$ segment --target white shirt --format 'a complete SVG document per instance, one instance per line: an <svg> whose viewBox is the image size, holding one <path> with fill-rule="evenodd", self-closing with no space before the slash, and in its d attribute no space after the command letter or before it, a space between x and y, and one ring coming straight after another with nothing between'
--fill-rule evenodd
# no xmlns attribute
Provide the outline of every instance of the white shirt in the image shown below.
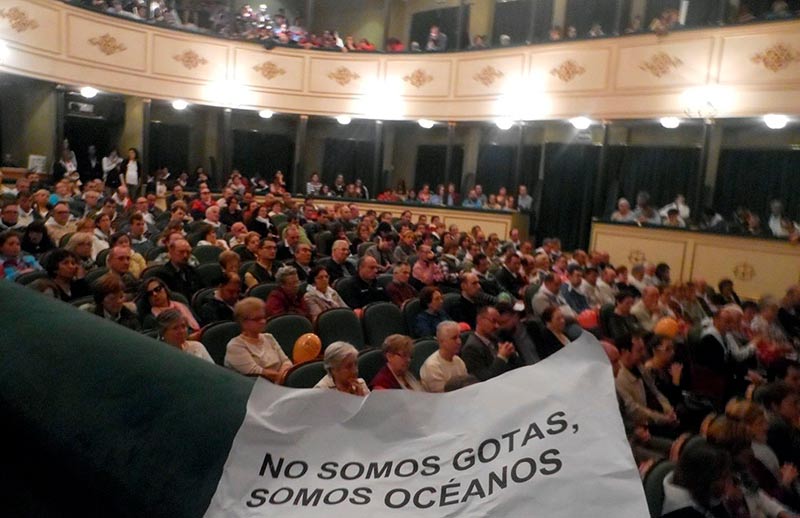
<svg viewBox="0 0 800 518"><path fill-rule="evenodd" d="M186 353L206 361L210 363L215 363L202 343L195 341L186 341L182 350Z"/></svg>
<svg viewBox="0 0 800 518"><path fill-rule="evenodd" d="M136 161L131 160L128 161L125 173L125 183L129 185L138 185L139 181L139 175L138 166Z"/></svg>
<svg viewBox="0 0 800 518"><path fill-rule="evenodd" d="M458 356L454 356L451 361L444 360L439 351L436 351L427 358L420 370L420 378L423 388L429 392L444 392L444 388L447 382L451 379L460 376L467 376L467 371L464 361Z"/></svg>

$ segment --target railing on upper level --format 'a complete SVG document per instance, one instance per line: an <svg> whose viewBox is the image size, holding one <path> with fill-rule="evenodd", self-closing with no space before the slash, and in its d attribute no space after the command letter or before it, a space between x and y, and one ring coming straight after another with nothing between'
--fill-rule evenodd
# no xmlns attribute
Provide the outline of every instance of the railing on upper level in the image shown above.
<svg viewBox="0 0 800 518"><path fill-rule="evenodd" d="M673 32L500 48L479 52L429 53L330 53L277 47L269 51L254 43L181 32L146 23L137 23L64 3L44 0L0 0L0 36L6 47L0 62L0 70L77 86L90 85L106 91L159 99L177 99L225 107L332 116L343 114L372 119L493 120L543 120L587 116L597 120L671 116L708 118L753 116L768 113L796 113L800 74L800 20Z"/></svg>

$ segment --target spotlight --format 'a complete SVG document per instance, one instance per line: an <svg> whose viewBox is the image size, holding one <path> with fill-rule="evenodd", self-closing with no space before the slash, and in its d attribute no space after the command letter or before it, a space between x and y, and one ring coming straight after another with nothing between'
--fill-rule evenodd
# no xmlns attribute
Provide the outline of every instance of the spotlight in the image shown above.
<svg viewBox="0 0 800 518"><path fill-rule="evenodd" d="M352 120L350 116L346 115L340 115L336 117L337 122L342 125L346 125L350 124L351 120Z"/></svg>
<svg viewBox="0 0 800 518"><path fill-rule="evenodd" d="M789 119L786 115L780 114L768 114L763 117L764 124L769 128L776 130L785 128L789 121Z"/></svg>
<svg viewBox="0 0 800 518"><path fill-rule="evenodd" d="M500 118L495 121L496 126L501 130L505 130L504 131L509 129L513 126L514 122L512 119L508 118Z"/></svg>
<svg viewBox="0 0 800 518"><path fill-rule="evenodd" d="M427 119L422 119L418 120L419 127L420 126L425 129L429 129L433 127L435 124L435 122L431 120Z"/></svg>
<svg viewBox="0 0 800 518"><path fill-rule="evenodd" d="M85 98L90 99L95 97L99 92L98 90L94 88L89 86L85 86L80 89L80 94Z"/></svg>
<svg viewBox="0 0 800 518"><path fill-rule="evenodd" d="M591 119L586 117L580 116L570 119L569 121L576 129L581 130L585 130L589 128L592 123Z"/></svg>
<svg viewBox="0 0 800 518"><path fill-rule="evenodd" d="M675 117L663 117L659 120L662 126L667 129L675 129L679 127L681 122L679 118Z"/></svg>
<svg viewBox="0 0 800 518"><path fill-rule="evenodd" d="M172 107L176 110L180 111L185 109L188 107L188 103L186 101L179 99L172 101Z"/></svg>
<svg viewBox="0 0 800 518"><path fill-rule="evenodd" d="M267 119L271 118L274 114L274 112L270 110L266 109L262 110L261 109L258 113L259 117L266 119Z"/></svg>

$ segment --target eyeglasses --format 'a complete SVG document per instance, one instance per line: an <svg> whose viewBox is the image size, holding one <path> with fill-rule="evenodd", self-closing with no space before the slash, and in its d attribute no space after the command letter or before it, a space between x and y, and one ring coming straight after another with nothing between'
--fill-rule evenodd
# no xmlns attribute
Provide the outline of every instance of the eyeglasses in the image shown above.
<svg viewBox="0 0 800 518"><path fill-rule="evenodd" d="M150 290L147 290L147 294L151 296L155 294L159 293L163 291L164 287L160 285L159 285L154 288Z"/></svg>

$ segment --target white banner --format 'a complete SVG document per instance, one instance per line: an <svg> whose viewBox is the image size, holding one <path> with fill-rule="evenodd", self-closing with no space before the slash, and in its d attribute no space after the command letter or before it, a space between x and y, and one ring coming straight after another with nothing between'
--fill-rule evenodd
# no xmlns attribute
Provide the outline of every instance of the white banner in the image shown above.
<svg viewBox="0 0 800 518"><path fill-rule="evenodd" d="M642 518L649 515L637 470L626 440L613 385L611 368L601 345L586 332L579 340L542 362L451 393L432 394L393 390L373 392L366 399L324 389L292 390L259 379L251 394L245 419L235 439L216 492L207 511L206 517L387 517L502 517L595 518L610 513L616 518Z"/></svg>

